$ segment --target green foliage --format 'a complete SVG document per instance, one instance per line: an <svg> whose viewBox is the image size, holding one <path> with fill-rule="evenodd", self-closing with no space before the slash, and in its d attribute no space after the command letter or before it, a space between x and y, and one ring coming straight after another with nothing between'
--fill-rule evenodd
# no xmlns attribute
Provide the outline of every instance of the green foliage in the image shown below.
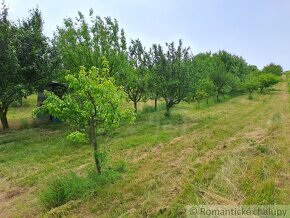
<svg viewBox="0 0 290 218"><path fill-rule="evenodd" d="M249 66L243 58L226 52L227 51L219 51L218 53L214 54L212 58L213 64L213 70L210 76L215 86L217 100L220 101L219 96L229 93L232 91L239 91L241 88L241 83L249 74L252 71L257 67L253 66Z"/></svg>
<svg viewBox="0 0 290 218"><path fill-rule="evenodd" d="M88 143L88 140L85 134L78 131L74 131L76 132L71 133L67 136L67 140L73 143L82 144L86 143L87 141Z"/></svg>
<svg viewBox="0 0 290 218"><path fill-rule="evenodd" d="M215 87L213 82L209 78L205 78L197 81L193 88L193 97L198 103L198 107L201 100L202 101L203 99L207 99L207 101L209 97L214 95L215 91Z"/></svg>
<svg viewBox="0 0 290 218"><path fill-rule="evenodd" d="M137 112L137 104L144 96L145 92L147 88L149 74L148 65L148 57L145 50L141 44L140 40L132 40L130 45L128 54L128 58L124 64L122 69L116 77L118 82L123 88L128 97L134 104L135 112Z"/></svg>
<svg viewBox="0 0 290 218"><path fill-rule="evenodd" d="M215 70L211 73L210 77L215 87L216 96L218 101L220 101L219 97L220 97L221 94L225 94L228 93L236 86L238 78L232 74L226 71L225 72L225 67L223 63L218 60L217 61L215 64Z"/></svg>
<svg viewBox="0 0 290 218"><path fill-rule="evenodd" d="M108 61L108 69L110 76L114 76L122 69L124 60L126 60L125 51L126 53L126 40L124 30L119 28L117 20L113 20L109 17L102 18L94 15L92 8L90 11L90 21L88 22L82 13L78 12L76 19L68 18L64 19L63 27L58 27L56 36L54 42L59 52L60 57L62 61L62 66L63 76L79 72L80 66L84 66L87 70L94 66L98 68L102 68L102 57L106 57Z"/></svg>
<svg viewBox="0 0 290 218"><path fill-rule="evenodd" d="M147 87L145 95L145 98L154 99L155 103L155 107L154 110L157 111L158 101L160 97L160 92L161 92L158 81L160 81L159 74L158 60L155 59L155 56L156 57L154 53L153 48L150 48L149 52L147 54L147 65L148 69L147 78L148 78L147 83ZM156 45L153 45L153 47L156 47Z"/></svg>
<svg viewBox="0 0 290 218"><path fill-rule="evenodd" d="M80 131L84 132L88 123L92 119L96 123L99 130L109 131L119 126L121 119L125 118L132 112L128 110L122 110L121 106L124 101L124 93L116 86L115 86L113 78L107 76L107 68L99 69L93 67L88 71L84 68L81 69L78 75L68 75L65 77L69 91L61 98L50 92L46 92L47 99L44 102L43 110L47 109L51 115L71 124Z"/></svg>
<svg viewBox="0 0 290 218"><path fill-rule="evenodd" d="M22 76L23 81L23 85L25 88L25 93L23 93L23 97L27 96L31 94L35 91L42 91L49 81L50 82L56 78L57 72L57 68L59 64L59 60L55 48L49 44L49 40L43 33L43 22L42 15L39 9L37 8L30 11L30 17L26 19L19 22L16 48L17 56L20 67L20 73Z"/></svg>
<svg viewBox="0 0 290 218"><path fill-rule="evenodd" d="M257 90L260 86L259 80L257 76L253 73L251 74L247 77L246 78L243 82L242 85L245 90L249 93L249 99L252 99L252 93Z"/></svg>
<svg viewBox="0 0 290 218"><path fill-rule="evenodd" d="M222 62L223 67L225 72L229 73L233 75L237 78L242 79L246 76L247 76L250 70L251 69L243 58L236 55L231 54L225 51L220 51L212 56L214 57L212 58L216 59L217 62Z"/></svg>
<svg viewBox="0 0 290 218"><path fill-rule="evenodd" d="M193 96L197 101L201 101L201 99L206 98L215 94L218 101L220 101L220 95L224 95L232 92L242 91L244 87L244 81L251 76L248 75L258 70L256 66L252 65L248 65L245 60L241 57L231 54L225 51L220 51L217 53L212 54L210 53L201 53L193 57L191 61L191 66L193 73L191 76L193 90L188 97L190 100ZM204 88L202 82L211 80L211 82L207 82L207 88ZM205 91L208 88L209 92Z"/></svg>
<svg viewBox="0 0 290 218"><path fill-rule="evenodd" d="M8 9L3 1L2 6L2 10L0 16L0 52L0 85L1 89L0 96L0 116L3 128L4 129L9 128L7 118L7 114L9 106L12 102L16 100L21 96L22 90L22 84L21 82L22 78L19 72L20 67L18 62L17 55L15 51L16 50L17 34L17 29L15 25L8 20Z"/></svg>
<svg viewBox="0 0 290 218"><path fill-rule="evenodd" d="M34 91L39 90L49 79L53 77L54 73L53 67L56 65L52 58L53 53L48 44L48 40L42 33L43 29L42 28L43 23L40 11L38 9L32 10L29 18L19 23L18 26L8 20L8 10L3 2L3 7L0 18L0 51L1 49L0 58L0 85L1 89L0 96L0 116L3 128L4 129L9 128L8 122L6 117L8 109L11 103L29 95Z"/></svg>
<svg viewBox="0 0 290 218"><path fill-rule="evenodd" d="M41 204L47 209L50 209L62 205L71 200L73 200L79 198L87 189L85 182L79 177L75 174L72 173L68 175L63 177L57 178L53 181L48 184L46 189L41 192L40 197Z"/></svg>
<svg viewBox="0 0 290 218"><path fill-rule="evenodd" d="M213 58L211 53L199 53L198 55L194 56L192 60L191 61L191 68L195 69L194 70L194 74L192 75L193 79L193 81L196 81L201 79L206 78L214 71L214 63Z"/></svg>
<svg viewBox="0 0 290 218"><path fill-rule="evenodd" d="M160 97L163 97L166 103L167 114L169 114L171 107L179 103L186 98L190 88L191 82L191 75L188 62L189 64L190 55L189 48L183 48L181 39L177 48L175 46L174 42L170 43L166 43L167 51L164 52L162 47L159 45L153 45L153 49L155 69L154 71L157 75L158 81L157 81L160 92Z"/></svg>
<svg viewBox="0 0 290 218"><path fill-rule="evenodd" d="M103 186L109 183L115 182L119 176L117 171L110 170L102 174L95 174L94 171L89 171L87 177L81 177L75 174L76 173L71 173L65 176L56 178L57 179L52 180L46 185L40 193L39 198L41 203L43 207L49 210L53 208L58 207L72 200L80 199L87 195L92 191L100 186Z"/></svg>
<svg viewBox="0 0 290 218"><path fill-rule="evenodd" d="M184 184L184 191L174 199L173 205L165 211L171 211L176 205L180 205L179 212L183 211L184 201L190 204L207 202L214 203L217 199L212 197L212 193L221 195L227 199L234 199L238 198L241 203L264 204L271 202L279 204L287 204L289 192L284 186L288 184L285 176L278 183L274 183L273 192L267 189L266 183L272 181L276 182L277 172L287 175L289 166L287 156L287 137L280 130L269 136L264 125L268 119L278 111L285 119L281 119L283 126L288 115L287 108L280 107L281 103L286 104L288 100L283 94L284 90L280 94L270 95L256 94L261 100L249 102L244 100L244 96L237 97L218 105L204 110L198 110L185 102L181 102L169 119L162 116L163 109L155 113L141 114L135 124L122 126L111 134L99 137L100 144L110 144L110 158L117 162L115 168L114 162L109 162L113 169L119 172L126 172L112 185L105 186L113 180L107 180L107 164L102 173L102 182L91 189L87 189L84 194L59 208L49 212L42 209L35 197L39 189L44 191L47 187L41 188L46 181L63 176L70 168L83 178L87 178L84 172L88 168L93 168L90 159L91 147L86 145L82 146L71 146L66 143L65 134L67 129L66 125L60 125L64 128L55 130L55 126L45 126L35 129L9 131L0 137L0 173L9 181L35 189L35 192L24 193L20 199L27 200L27 207L35 209L31 215L31 211L19 210L15 213L19 216L48 216L52 213L65 210L65 216L80 216L78 208L88 208L88 215L112 216L121 214L137 200L141 202L146 201L146 208L153 208L160 199L156 192L163 193L164 188L172 185L166 183L169 174L162 173L173 167L184 168L190 166L188 177L180 179L180 173L176 172L170 173L170 178ZM262 153L256 148L264 139L269 152ZM267 162L258 162L259 157L265 159L271 158L274 164L282 165L275 168ZM233 162L246 159L238 167L232 170ZM132 216L138 216L144 212L143 208L137 209ZM23 201L15 201L15 207L21 208ZM10 187L2 184L1 188L9 187L7 191L14 190L17 186ZM132 199L124 205L119 203L125 198ZM21 116L22 108L12 108L16 110ZM256 171L251 168L258 165L260 169ZM260 179L261 173L268 176ZM184 153L191 155L184 159ZM147 174L138 169L146 169ZM280 88L284 88L283 84L278 84ZM96 175L95 170L90 173ZM283 192L276 192L283 188ZM117 209L111 211L112 206ZM73 209L70 205L77 205ZM165 152L167 155L158 155ZM167 213L163 216L172 216ZM11 212L11 216L17 216ZM149 189L151 194L147 195Z"/></svg>
<svg viewBox="0 0 290 218"><path fill-rule="evenodd" d="M79 132L79 133L71 135L71 138L79 138L81 133L86 135L90 140L94 148L94 155L98 172L100 172L99 146L97 142L97 132L105 132L110 131L116 128L120 125L121 120L133 121L135 118L134 113L130 109L125 110L121 107L124 102L124 92L117 86L116 86L113 78L109 77L108 66L106 59L103 59L103 69L98 69L93 67L88 71L83 67L78 74L72 75L68 74L65 78L68 88L68 92L61 98L53 93L51 92L46 92L47 99L43 102L44 104L40 111L48 111L52 116L56 117L69 124Z"/></svg>
<svg viewBox="0 0 290 218"><path fill-rule="evenodd" d="M281 76L282 72L283 72L283 68L279 65L273 64L275 63L270 63L270 64L264 67L262 71L265 74L273 74L277 76Z"/></svg>
<svg viewBox="0 0 290 218"><path fill-rule="evenodd" d="M278 83L279 81L280 83L280 77L271 73L266 73L268 74L263 73L258 76L259 86L261 92L265 89L270 87Z"/></svg>

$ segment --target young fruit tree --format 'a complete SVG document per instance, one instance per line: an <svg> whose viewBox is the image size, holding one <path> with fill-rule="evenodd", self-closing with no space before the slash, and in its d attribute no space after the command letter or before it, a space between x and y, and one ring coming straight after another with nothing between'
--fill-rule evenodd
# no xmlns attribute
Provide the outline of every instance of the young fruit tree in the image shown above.
<svg viewBox="0 0 290 218"><path fill-rule="evenodd" d="M200 103L205 98L208 105L208 101L209 97L213 96L215 92L215 87L212 81L208 78L204 78L197 81L195 85L194 83L193 90L193 94L194 100L196 100L198 104L198 108L199 107Z"/></svg>
<svg viewBox="0 0 290 218"><path fill-rule="evenodd" d="M15 26L7 19L8 15L8 10L2 2L2 10L0 16L0 117L3 129L8 129L9 127L7 118L7 114L10 104L21 96L21 84L18 82L22 80L22 76L18 73L20 68L15 50L15 42L17 41L16 34L17 31Z"/></svg>
<svg viewBox="0 0 290 218"><path fill-rule="evenodd" d="M122 104L124 101L124 94L121 88L115 85L114 79L108 76L109 72L108 67L108 62L103 59L103 66L100 70L94 67L87 71L83 66L78 74L73 75L69 74L64 78L68 87L68 92L61 98L50 92L46 92L47 99L44 101L44 105L36 113L47 111L53 116L58 118L67 123L72 125L76 131L72 133L69 137L78 139L83 138L89 139L94 149L94 156L96 168L98 173L101 173L101 167L100 154L98 140L98 133L106 131L110 131L118 127L123 119L133 121L135 117L134 111L128 109L126 110L122 108Z"/></svg>
<svg viewBox="0 0 290 218"><path fill-rule="evenodd" d="M3 8L0 17L0 95L0 116L3 128L4 130L9 128L7 117L7 114L9 107L13 102L18 101L43 87L46 83L52 79L56 73L54 69L58 62L53 58L54 54L53 50L49 44L47 39L43 34L43 21L41 16L41 12L37 9L30 11L30 17L20 22L18 26L8 20L8 10L3 2L2 6Z"/></svg>
<svg viewBox="0 0 290 218"><path fill-rule="evenodd" d="M249 95L248 96L249 99L253 99L252 93L257 90L258 90L258 89L260 85L258 78L255 74L252 74L245 78L245 79L242 84L243 88L247 91Z"/></svg>
<svg viewBox="0 0 290 218"><path fill-rule="evenodd" d="M126 46L126 40L124 30L120 28L117 20L106 17L103 20L100 16L95 16L93 11L91 8L89 15L89 19L86 19L84 15L78 11L78 15L75 19L69 18L64 19L63 26L57 28L57 31L54 39L54 43L58 49L63 68L62 67L63 75L79 72L80 66L83 66L89 69L94 66L101 68L103 56L107 58L109 65L109 76L115 76L123 67L124 59L126 59L125 53L127 49Z"/></svg>
<svg viewBox="0 0 290 218"><path fill-rule="evenodd" d="M23 83L25 87L27 96L31 94L36 91L42 91L49 81L55 80L57 72L56 68L60 65L58 58L56 55L56 49L49 43L49 39L44 35L43 30L44 20L43 22L41 11L37 8L29 11L31 16L19 22L16 49L17 56L20 67L20 72L22 76L24 81Z"/></svg>
<svg viewBox="0 0 290 218"><path fill-rule="evenodd" d="M270 64L264 67L262 71L263 71L263 73L267 74L271 73L277 75L277 76L281 76L283 72L283 68L279 65L273 64L275 63L270 63Z"/></svg>
<svg viewBox="0 0 290 218"><path fill-rule="evenodd" d="M220 95L223 95L230 92L236 85L237 81L237 77L230 72L226 70L226 66L225 65L221 60L217 59L215 59L215 66L213 71L211 72L210 77L215 87L216 97L216 98L219 103L220 99Z"/></svg>
<svg viewBox="0 0 290 218"><path fill-rule="evenodd" d="M128 57L127 61L123 64L123 69L115 76L119 83L123 87L124 91L127 95L128 99L134 103L135 113L138 109L138 103L144 96L146 89L148 79L148 75L149 71L147 66L148 58L145 49L142 45L141 41L137 39L131 41L131 45L129 46Z"/></svg>
<svg viewBox="0 0 290 218"><path fill-rule="evenodd" d="M262 92L266 89L280 82L280 77L274 74L270 73L263 73L259 75L258 78L260 91Z"/></svg>
<svg viewBox="0 0 290 218"><path fill-rule="evenodd" d="M187 97L190 88L191 82L191 76L189 66L188 64L190 59L190 52L189 48L184 48L180 39L177 49L174 43L166 43L167 50L165 53L160 45L156 46L153 46L154 57L155 63L157 70L156 70L158 81L160 93L160 96L164 98L166 105L166 114L164 115L169 115L171 109L174 105L178 104Z"/></svg>

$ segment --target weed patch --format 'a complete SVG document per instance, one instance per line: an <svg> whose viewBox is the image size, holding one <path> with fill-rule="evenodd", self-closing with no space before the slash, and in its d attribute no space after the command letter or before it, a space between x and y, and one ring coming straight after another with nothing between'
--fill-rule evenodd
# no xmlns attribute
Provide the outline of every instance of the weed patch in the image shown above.
<svg viewBox="0 0 290 218"><path fill-rule="evenodd" d="M119 171L109 170L101 174L97 174L95 170L89 170L86 177L82 177L72 172L65 176L57 178L49 182L39 195L40 201L43 207L49 210L53 208L58 207L65 204L70 201L82 198L88 194L96 188L111 183L115 182L120 176L118 172L123 170L121 167L117 170Z"/></svg>

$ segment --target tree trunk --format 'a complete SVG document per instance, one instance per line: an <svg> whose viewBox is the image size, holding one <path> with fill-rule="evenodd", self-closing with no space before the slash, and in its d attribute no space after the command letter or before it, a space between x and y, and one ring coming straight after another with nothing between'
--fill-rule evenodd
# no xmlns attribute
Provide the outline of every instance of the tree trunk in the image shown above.
<svg viewBox="0 0 290 218"><path fill-rule="evenodd" d="M170 111L170 110L173 105L174 105L173 101L170 100L169 102L166 102L166 110L169 115Z"/></svg>
<svg viewBox="0 0 290 218"><path fill-rule="evenodd" d="M155 99L155 106L154 104L155 107L155 111L157 111L157 96Z"/></svg>
<svg viewBox="0 0 290 218"><path fill-rule="evenodd" d="M250 91L249 94L248 98L251 99L252 99L252 91Z"/></svg>
<svg viewBox="0 0 290 218"><path fill-rule="evenodd" d="M136 114L137 112L137 102L134 102L134 107Z"/></svg>
<svg viewBox="0 0 290 218"><path fill-rule="evenodd" d="M216 97L218 102L220 102L219 95L218 93Z"/></svg>
<svg viewBox="0 0 290 218"><path fill-rule="evenodd" d="M9 127L7 117L7 109L4 109L4 111L1 111L0 114L1 121L3 129L3 130L8 129L9 129Z"/></svg>
<svg viewBox="0 0 290 218"><path fill-rule="evenodd" d="M94 155L96 168L98 173L101 173L101 167L99 158L98 153L98 146L97 142L96 129L94 120L92 118L91 125L91 132L92 142L94 149Z"/></svg>
<svg viewBox="0 0 290 218"><path fill-rule="evenodd" d="M166 112L169 113L170 113L170 106L168 105L166 105Z"/></svg>

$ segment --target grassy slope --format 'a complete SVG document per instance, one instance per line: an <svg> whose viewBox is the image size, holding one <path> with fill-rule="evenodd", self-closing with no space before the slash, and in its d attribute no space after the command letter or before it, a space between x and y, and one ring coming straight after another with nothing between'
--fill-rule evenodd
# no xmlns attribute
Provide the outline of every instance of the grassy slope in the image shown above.
<svg viewBox="0 0 290 218"><path fill-rule="evenodd" d="M0 134L0 217L14 216L59 215L91 217L97 215L107 217L122 215L131 217L142 216L174 216L183 214L185 204L289 204L290 189L289 142L290 121L289 108L289 100L286 83L284 82L278 85L279 90L266 95L258 95L251 101L242 96L231 99L222 103L198 109L191 104L182 103L175 108L171 119L163 117L163 110L153 113L143 113L135 124L124 126L108 137L102 137L101 142L103 149L108 152L113 166L121 162L127 164L127 169L119 180L112 184L105 184L83 199L72 202L48 212L41 207L37 195L44 184L51 179L71 171L81 174L87 169L93 168L92 150L91 146L82 146L68 145L64 138L65 128L48 126L34 129L16 130Z"/></svg>

